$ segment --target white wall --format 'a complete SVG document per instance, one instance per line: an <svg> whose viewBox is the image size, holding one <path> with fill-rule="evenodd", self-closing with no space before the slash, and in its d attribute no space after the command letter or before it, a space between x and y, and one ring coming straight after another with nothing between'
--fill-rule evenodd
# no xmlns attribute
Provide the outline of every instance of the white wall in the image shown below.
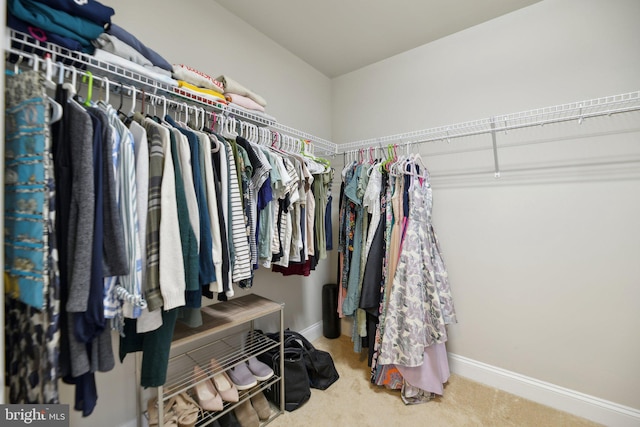
<svg viewBox="0 0 640 427"><path fill-rule="evenodd" d="M640 114L631 114L527 129L498 135L503 178L494 180L490 135L421 145L419 149L433 176L434 220L450 276L459 322L450 328L449 352L640 410L640 311L638 305L640 294ZM333 140L338 143L423 129L535 108L638 90L640 71L639 28L640 2L633 0L548 0L334 79L332 103Z"/></svg>
<svg viewBox="0 0 640 427"><path fill-rule="evenodd" d="M187 64L214 77L225 74L263 96L268 101L267 112L284 124L330 140L330 80L319 72L225 10L216 1L196 0L181 3L165 0L105 0L103 3L115 8L114 22L137 36L140 40L160 53L170 62ZM330 272L330 261L320 262L317 270L309 278L289 277L285 278L278 273L258 271L252 292L285 302L285 325L298 331L321 321L320 287L335 277ZM121 364L117 362L114 371L97 375L99 401L93 415L85 419L71 408L71 426L120 426L136 419L135 397L136 381L132 354ZM73 389L61 383L61 397L64 403L73 403ZM236 289L236 296L250 292ZM117 355L117 339L114 335L114 349Z"/></svg>

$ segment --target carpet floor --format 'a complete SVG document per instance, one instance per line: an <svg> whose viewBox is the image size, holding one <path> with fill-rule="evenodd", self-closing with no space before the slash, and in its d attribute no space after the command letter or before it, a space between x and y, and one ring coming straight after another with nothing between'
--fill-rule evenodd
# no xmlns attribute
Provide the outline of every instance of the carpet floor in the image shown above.
<svg viewBox="0 0 640 427"><path fill-rule="evenodd" d="M311 399L302 407L292 412L286 412L268 425L272 427L381 426L387 427L402 426L455 427L460 426L492 426L534 427L545 426L580 427L594 427L600 425L595 423L481 384L453 374L445 387L444 395L426 403L414 405L404 405L398 391L372 385L369 381L369 370L365 353L357 354L353 352L350 338L344 335L336 339L320 338L313 343L316 347L330 352L341 378L328 389L323 391L312 389Z"/></svg>

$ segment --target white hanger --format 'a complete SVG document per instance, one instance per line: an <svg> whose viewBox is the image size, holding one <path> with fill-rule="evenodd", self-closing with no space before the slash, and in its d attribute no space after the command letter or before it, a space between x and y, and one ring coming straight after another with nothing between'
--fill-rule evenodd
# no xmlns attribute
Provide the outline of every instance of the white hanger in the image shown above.
<svg viewBox="0 0 640 427"><path fill-rule="evenodd" d="M72 97L76 95L76 91L77 73L75 68L71 66L71 83L67 82L63 83L63 89L67 90L69 93L70 97Z"/></svg>
<svg viewBox="0 0 640 427"><path fill-rule="evenodd" d="M135 112L136 102L137 95L135 86L131 86L132 94L132 101L131 112L132 116Z"/></svg>
<svg viewBox="0 0 640 427"><path fill-rule="evenodd" d="M104 84L105 91L104 96L104 102L105 104L109 104L109 93L111 90L111 88L109 86L109 79L103 76L102 81Z"/></svg>
<svg viewBox="0 0 640 427"><path fill-rule="evenodd" d="M59 61L55 63L58 68L58 84L61 85L64 83L65 75L65 70L64 66L62 62Z"/></svg>

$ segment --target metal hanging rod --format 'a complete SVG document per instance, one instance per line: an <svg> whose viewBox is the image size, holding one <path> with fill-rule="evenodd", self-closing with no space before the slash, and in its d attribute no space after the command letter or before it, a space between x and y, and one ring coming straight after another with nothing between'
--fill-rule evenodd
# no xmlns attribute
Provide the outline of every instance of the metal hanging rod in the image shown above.
<svg viewBox="0 0 640 427"><path fill-rule="evenodd" d="M575 120L579 123L588 118L640 110L640 91L627 93L565 104L487 118L427 129L351 142L339 145L339 153L346 153L373 146L382 146L390 144L408 145L482 134L492 134L496 132L547 124Z"/></svg>
<svg viewBox="0 0 640 427"><path fill-rule="evenodd" d="M143 90L148 94L162 95L170 99L176 99L193 104L204 105L221 114L247 120L257 124L285 134L303 139L308 144L313 145L313 151L326 155L335 155L338 150L337 144L285 125L279 123L273 118L267 115L254 114L248 110L212 100L123 67L103 61L97 59L91 55L81 52L69 50L49 42L44 42L37 40L30 35L6 28L6 42L4 48L7 54L23 55L28 58L44 61L44 57L49 57L56 66L62 65L68 69L75 68L79 74L89 69L99 81L101 77L106 77L115 87L119 84L132 85L136 86L140 95Z"/></svg>

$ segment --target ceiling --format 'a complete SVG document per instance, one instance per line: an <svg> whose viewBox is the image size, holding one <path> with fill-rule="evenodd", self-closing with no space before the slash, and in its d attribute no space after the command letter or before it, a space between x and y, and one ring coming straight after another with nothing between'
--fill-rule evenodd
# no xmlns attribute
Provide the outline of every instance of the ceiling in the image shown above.
<svg viewBox="0 0 640 427"><path fill-rule="evenodd" d="M215 0L222 6L327 76L332 78L358 69L400 53L535 3L541 0L336 0Z"/></svg>

